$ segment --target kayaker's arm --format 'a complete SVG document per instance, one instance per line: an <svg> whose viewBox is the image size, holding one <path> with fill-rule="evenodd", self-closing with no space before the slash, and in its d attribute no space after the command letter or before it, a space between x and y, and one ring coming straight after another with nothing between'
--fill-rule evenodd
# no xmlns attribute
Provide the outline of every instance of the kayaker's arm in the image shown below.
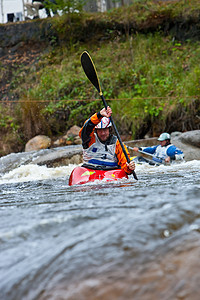
<svg viewBox="0 0 200 300"><path fill-rule="evenodd" d="M94 130L96 125L101 121L102 117L101 113L99 112L93 115L87 120L85 122L79 133L80 138L81 136L83 148L86 149L93 143L95 138L94 135Z"/></svg>
<svg viewBox="0 0 200 300"><path fill-rule="evenodd" d="M127 164L127 161L125 156L123 152L120 144L118 140L117 140L115 153L117 157L118 161L118 164L121 168L122 169L128 174L130 175L133 171L135 168L135 164L133 165L134 169L132 169L132 165L130 166L131 168L131 170ZM130 160L130 155L128 151L126 146L124 144L124 147L128 155L128 156Z"/></svg>
<svg viewBox="0 0 200 300"><path fill-rule="evenodd" d="M153 154L155 153L156 149L158 146L157 144L156 146L148 147L135 147L131 150L138 152L138 150L148 153Z"/></svg>
<svg viewBox="0 0 200 300"><path fill-rule="evenodd" d="M182 151L175 146L173 145L172 145L167 149L167 153L168 157L170 157L171 160L182 160L184 159L184 155Z"/></svg>

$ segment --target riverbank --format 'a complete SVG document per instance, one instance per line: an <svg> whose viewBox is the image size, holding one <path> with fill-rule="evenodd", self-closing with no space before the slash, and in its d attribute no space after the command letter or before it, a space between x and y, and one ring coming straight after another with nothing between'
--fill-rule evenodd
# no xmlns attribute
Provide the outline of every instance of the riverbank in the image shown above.
<svg viewBox="0 0 200 300"><path fill-rule="evenodd" d="M200 112L199 61L200 49L198 29L199 25L199 1L159 2L136 3L129 7L125 7L101 14L74 14L42 20L36 20L13 24L0 25L0 33L2 37L0 41L0 87L1 91L0 114L0 155L3 156L9 153L23 151L25 144L33 137L40 134L46 135L55 140L62 135L73 125L82 126L85 120L93 113L101 108L102 104L94 88L87 79L81 67L80 58L81 53L85 50L89 51L95 63L106 100L113 110L113 116L121 135L128 136L132 139L142 139L146 136L155 137L162 132L186 131L200 129L199 116Z"/></svg>

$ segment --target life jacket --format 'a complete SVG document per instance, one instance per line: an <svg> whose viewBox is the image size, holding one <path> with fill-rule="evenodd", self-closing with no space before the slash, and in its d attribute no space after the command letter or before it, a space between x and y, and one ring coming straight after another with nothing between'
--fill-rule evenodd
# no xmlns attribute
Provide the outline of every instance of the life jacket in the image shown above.
<svg viewBox="0 0 200 300"><path fill-rule="evenodd" d="M167 153L168 148L172 146L172 144L169 144L169 145L162 147L160 146L162 145L158 145L154 154L154 156L159 158L164 159L168 156Z"/></svg>
<svg viewBox="0 0 200 300"><path fill-rule="evenodd" d="M115 153L117 138L116 136L111 136L111 139L108 144L104 143L106 144L101 143L96 133L94 133L95 137L95 143L92 144L89 148L85 149L83 149L83 157L84 165L86 164L91 167L94 168L110 169L119 168L117 161L117 157L116 157Z"/></svg>

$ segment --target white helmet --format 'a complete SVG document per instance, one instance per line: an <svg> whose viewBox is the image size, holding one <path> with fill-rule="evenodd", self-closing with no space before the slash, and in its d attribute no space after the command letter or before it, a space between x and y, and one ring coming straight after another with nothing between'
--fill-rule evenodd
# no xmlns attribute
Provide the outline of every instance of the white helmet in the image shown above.
<svg viewBox="0 0 200 300"><path fill-rule="evenodd" d="M170 134L166 133L163 133L159 136L158 141L170 140L171 136L170 138Z"/></svg>
<svg viewBox="0 0 200 300"><path fill-rule="evenodd" d="M97 129L104 129L112 126L110 119L111 118L104 117L100 120L102 121L98 123L95 127Z"/></svg>

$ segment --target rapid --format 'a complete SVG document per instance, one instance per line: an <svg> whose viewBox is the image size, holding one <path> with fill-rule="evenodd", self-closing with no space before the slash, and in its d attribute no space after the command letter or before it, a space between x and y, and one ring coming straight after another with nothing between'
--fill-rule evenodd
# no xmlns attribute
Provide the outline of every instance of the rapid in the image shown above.
<svg viewBox="0 0 200 300"><path fill-rule="evenodd" d="M68 187L69 176L75 165L49 168L31 163L31 154L21 153L1 158L0 181L0 290L1 300L46 299L110 299L198 299L198 293L200 278L199 272L200 220L200 161L195 160L169 166L136 165L136 173L139 180L135 181L133 177L115 182L98 182L77 186Z"/></svg>

